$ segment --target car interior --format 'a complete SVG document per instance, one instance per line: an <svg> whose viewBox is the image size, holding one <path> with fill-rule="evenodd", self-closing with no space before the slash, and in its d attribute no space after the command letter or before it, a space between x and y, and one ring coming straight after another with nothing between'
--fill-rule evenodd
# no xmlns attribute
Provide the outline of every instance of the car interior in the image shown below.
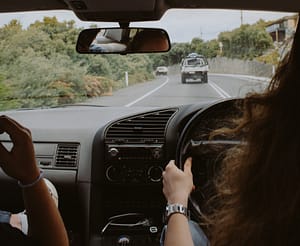
<svg viewBox="0 0 300 246"><path fill-rule="evenodd" d="M176 106L148 107L122 106L96 107L77 104L77 105L45 109L25 110L11 110L0 113L10 116L30 129L32 133L37 163L49 180L54 183L59 195L59 209L66 227L71 245L77 246L116 245L159 245L160 234L164 225L164 214L166 201L162 192L162 173L169 160L174 159L181 168L186 157L193 155L193 164L194 183L198 188L195 193L196 199L191 200L192 216L197 217L200 211L210 210L201 205L213 194L212 180L222 156L222 151L241 142L238 137L231 139L218 138L211 140L209 136L210 132L221 127L230 126L226 118L242 114L237 106L242 98L223 98L212 102L197 102L189 104L180 104ZM283 1L257 0L248 1L194 0L150 0L146 1L126 0L97 1L93 0L47 0L43 1L31 0L26 1L15 0L3 2L0 7L1 13L50 10L71 10L80 20L98 22L112 22L125 29L136 22L159 21L169 9L222 9L300 12L300 1L290 0ZM0 170L0 209L11 211L19 211L23 209L22 192L15 181ZM0 140L9 150L12 145L8 135L2 134ZM170 69L167 74L173 74Z"/></svg>

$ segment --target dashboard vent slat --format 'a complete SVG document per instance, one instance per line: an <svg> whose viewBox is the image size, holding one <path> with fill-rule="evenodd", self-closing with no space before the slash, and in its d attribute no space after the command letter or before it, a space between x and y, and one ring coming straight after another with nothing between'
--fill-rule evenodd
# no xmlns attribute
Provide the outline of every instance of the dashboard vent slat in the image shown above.
<svg viewBox="0 0 300 246"><path fill-rule="evenodd" d="M55 166L60 167L75 167L77 166L79 150L79 144L72 144L64 143L62 144L58 144L56 154L56 159Z"/></svg>
<svg viewBox="0 0 300 246"><path fill-rule="evenodd" d="M164 141L166 127L169 120L176 111L176 109L172 109L166 110L157 111L135 116L119 121L111 125L106 132L106 136L105 137L106 141L111 143L115 141L122 141L125 143L129 142L132 143L140 143L145 141L152 140L156 143L163 143Z"/></svg>

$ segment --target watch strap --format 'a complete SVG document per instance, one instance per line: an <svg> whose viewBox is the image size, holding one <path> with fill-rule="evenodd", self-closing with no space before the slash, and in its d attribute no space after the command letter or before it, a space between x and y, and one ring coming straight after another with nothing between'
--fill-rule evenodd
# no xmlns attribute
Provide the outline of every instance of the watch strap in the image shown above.
<svg viewBox="0 0 300 246"><path fill-rule="evenodd" d="M170 216L176 213L179 213L185 215L188 219L189 217L189 210L184 205L177 203L173 204L167 204L165 214L165 221L167 222L169 220Z"/></svg>
<svg viewBox="0 0 300 246"><path fill-rule="evenodd" d="M7 211L4 211L0 210L0 223L10 223L10 221L11 213Z"/></svg>

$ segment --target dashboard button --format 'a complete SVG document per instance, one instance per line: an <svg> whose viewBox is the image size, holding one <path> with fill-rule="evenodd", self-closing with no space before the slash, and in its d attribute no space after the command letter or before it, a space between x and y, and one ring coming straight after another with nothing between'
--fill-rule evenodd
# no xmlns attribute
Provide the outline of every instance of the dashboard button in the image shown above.
<svg viewBox="0 0 300 246"><path fill-rule="evenodd" d="M151 166L148 170L148 178L153 182L157 182L161 181L162 177L162 173L163 171L162 167L158 166Z"/></svg>

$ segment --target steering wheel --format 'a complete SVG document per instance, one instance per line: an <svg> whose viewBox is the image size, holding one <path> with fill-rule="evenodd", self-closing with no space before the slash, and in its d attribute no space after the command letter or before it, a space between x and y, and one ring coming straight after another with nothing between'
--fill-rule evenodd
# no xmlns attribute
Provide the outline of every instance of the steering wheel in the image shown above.
<svg viewBox="0 0 300 246"><path fill-rule="evenodd" d="M235 126L232 120L234 118L239 118L242 114L241 107L242 99L228 99L210 105L198 111L187 123L180 135L176 151L176 164L182 171L186 158L190 156L193 158L192 165L193 181L196 188L191 194L189 198L189 203L190 209L196 220L201 220L203 213L209 213L212 208L206 206L207 201L215 194L214 182L214 178L218 171L226 150L240 143L240 139L233 136L229 137L224 135L218 135L211 139L210 136L213 131L224 127L228 128L232 128Z"/></svg>

